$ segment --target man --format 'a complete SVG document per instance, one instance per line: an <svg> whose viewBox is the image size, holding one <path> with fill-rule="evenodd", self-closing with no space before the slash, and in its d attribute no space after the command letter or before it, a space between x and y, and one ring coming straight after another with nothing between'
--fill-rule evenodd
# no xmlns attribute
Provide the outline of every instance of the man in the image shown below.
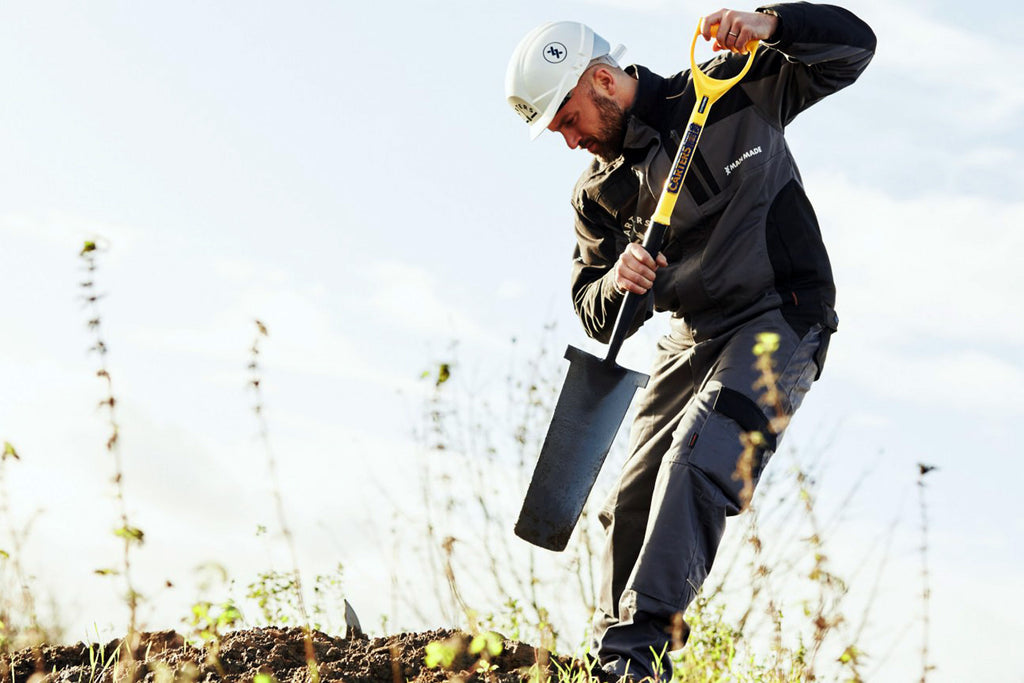
<svg viewBox="0 0 1024 683"><path fill-rule="evenodd" d="M784 420L793 414L823 367L829 337L837 326L833 277L819 228L782 132L800 111L854 81L872 59L876 38L869 27L846 10L834 6L793 3L760 8L753 12L720 10L703 18L703 37L724 52L701 69L719 80L739 73L750 40L763 42L749 73L712 107L660 253L653 258L638 242L657 201L696 98L688 70L665 79L636 64L621 70L606 40L574 21L545 24L527 35L515 50L505 79L509 104L529 123L533 138L545 129L561 133L570 149L583 148L596 156L575 185L572 198L577 239L571 289L575 309L590 337L607 342L625 291L646 296L632 331L656 310L671 312L671 332L659 342L647 390L640 399L624 468L600 515L606 532L602 583L593 633L596 652L606 672L638 678L672 673L667 653L673 616L686 610L710 570L727 518L744 508L743 477L736 477L742 433L759 432L766 438L753 463L753 483L776 448ZM772 354L781 400L770 408L762 404L752 349L765 333L778 344Z"/></svg>

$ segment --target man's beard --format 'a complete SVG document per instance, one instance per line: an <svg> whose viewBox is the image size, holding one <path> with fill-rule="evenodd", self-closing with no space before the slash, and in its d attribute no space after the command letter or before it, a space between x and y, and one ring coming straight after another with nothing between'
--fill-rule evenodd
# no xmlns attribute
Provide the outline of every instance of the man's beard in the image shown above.
<svg viewBox="0 0 1024 683"><path fill-rule="evenodd" d="M601 123L599 131L596 135L584 140L583 146L593 145L593 153L606 163L613 161L621 155L624 141L626 125L626 113L617 102L611 98L597 93L591 84L588 95L600 114Z"/></svg>

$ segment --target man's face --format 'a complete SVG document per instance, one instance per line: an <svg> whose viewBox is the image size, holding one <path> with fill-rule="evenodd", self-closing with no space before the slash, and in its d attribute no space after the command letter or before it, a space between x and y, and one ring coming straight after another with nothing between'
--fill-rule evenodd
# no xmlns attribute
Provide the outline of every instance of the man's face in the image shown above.
<svg viewBox="0 0 1024 683"><path fill-rule="evenodd" d="M562 134L570 149L583 148L607 162L614 160L621 154L626 124L626 114L620 105L610 97L597 91L589 78L584 77L574 90L549 125L548 129Z"/></svg>

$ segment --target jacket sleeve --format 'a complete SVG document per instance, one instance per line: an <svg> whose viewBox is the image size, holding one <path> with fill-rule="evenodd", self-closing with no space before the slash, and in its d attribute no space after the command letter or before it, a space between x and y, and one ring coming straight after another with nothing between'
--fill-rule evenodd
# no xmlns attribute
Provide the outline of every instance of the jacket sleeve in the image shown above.
<svg viewBox="0 0 1024 683"><path fill-rule="evenodd" d="M571 277L571 290L574 308L588 336L606 344L610 340L614 324L624 296L614 288L612 270L620 253L624 250L628 242L626 234L617 226L609 214L577 187L574 192L575 228L577 243L574 254ZM653 313L653 297L649 292L627 334L633 334Z"/></svg>
<svg viewBox="0 0 1024 683"><path fill-rule="evenodd" d="M754 96L759 106L782 127L791 122L795 116L821 99L853 83L872 60L877 39L870 27L852 13L840 7L797 2L759 7L757 11L770 13L779 17L779 24L771 42L765 42L767 48L745 80L745 90Z"/></svg>

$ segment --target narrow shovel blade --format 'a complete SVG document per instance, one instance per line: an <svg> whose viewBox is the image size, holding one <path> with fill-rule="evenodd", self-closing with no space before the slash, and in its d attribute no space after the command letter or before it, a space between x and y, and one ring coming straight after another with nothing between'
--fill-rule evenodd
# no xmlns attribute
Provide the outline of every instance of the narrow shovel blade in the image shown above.
<svg viewBox="0 0 1024 683"><path fill-rule="evenodd" d="M605 361L570 345L564 353L570 364L515 530L518 536L531 543L550 550L560 551L565 548L637 388L647 386L648 376Z"/></svg>

